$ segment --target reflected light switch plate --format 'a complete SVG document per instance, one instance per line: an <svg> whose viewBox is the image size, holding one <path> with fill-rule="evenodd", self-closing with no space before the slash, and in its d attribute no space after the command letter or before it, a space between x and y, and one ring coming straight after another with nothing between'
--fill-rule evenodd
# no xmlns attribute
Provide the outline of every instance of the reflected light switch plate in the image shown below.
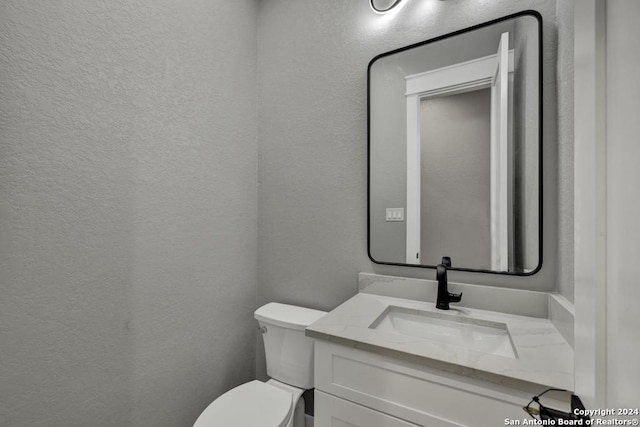
<svg viewBox="0 0 640 427"><path fill-rule="evenodd" d="M390 222L401 221L399 222L404 221L404 208L386 208L386 221Z"/></svg>

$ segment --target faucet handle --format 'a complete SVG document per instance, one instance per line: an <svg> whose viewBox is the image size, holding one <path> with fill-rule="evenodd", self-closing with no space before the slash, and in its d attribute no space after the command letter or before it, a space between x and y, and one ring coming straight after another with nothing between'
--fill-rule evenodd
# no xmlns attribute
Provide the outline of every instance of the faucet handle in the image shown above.
<svg viewBox="0 0 640 427"><path fill-rule="evenodd" d="M444 256L442 259L441 264L448 268L450 268L452 265L451 258L447 256Z"/></svg>
<svg viewBox="0 0 640 427"><path fill-rule="evenodd" d="M449 292L448 294L448 298L447 298L449 302L460 302L462 298L463 293L456 294L452 293Z"/></svg>

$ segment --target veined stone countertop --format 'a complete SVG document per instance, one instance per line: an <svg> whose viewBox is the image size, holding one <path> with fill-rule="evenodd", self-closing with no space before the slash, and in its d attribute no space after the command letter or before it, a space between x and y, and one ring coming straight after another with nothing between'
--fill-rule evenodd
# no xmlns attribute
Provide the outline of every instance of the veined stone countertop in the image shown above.
<svg viewBox="0 0 640 427"><path fill-rule="evenodd" d="M501 383L513 385L513 379L537 385L572 390L574 386L573 359L573 349L548 319L495 312L451 305L451 310L446 312L435 309L434 303L370 294L361 292L345 302L306 329L307 336L373 352L414 363L428 364L450 372ZM438 313L506 324L515 350L515 358L480 352L463 347L397 333L373 329L372 326L391 306L408 309Z"/></svg>

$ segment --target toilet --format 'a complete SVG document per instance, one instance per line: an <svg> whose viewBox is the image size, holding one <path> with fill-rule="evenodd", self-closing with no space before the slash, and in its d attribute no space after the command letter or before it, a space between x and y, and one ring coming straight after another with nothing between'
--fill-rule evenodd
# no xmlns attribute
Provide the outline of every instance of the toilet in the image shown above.
<svg viewBox="0 0 640 427"><path fill-rule="evenodd" d="M305 328L326 314L322 311L284 304L271 302L255 310L254 316L258 321L265 347L267 374L272 378L266 382L254 380L233 388L212 402L201 414L195 422L194 427L221 427L231 426L254 427L305 427L305 411L302 393L314 387L313 368L313 339L305 336Z"/></svg>

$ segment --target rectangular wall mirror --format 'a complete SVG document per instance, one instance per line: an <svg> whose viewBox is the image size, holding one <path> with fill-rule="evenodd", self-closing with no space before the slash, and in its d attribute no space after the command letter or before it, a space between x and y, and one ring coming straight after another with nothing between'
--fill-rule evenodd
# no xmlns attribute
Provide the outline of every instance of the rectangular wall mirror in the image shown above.
<svg viewBox="0 0 640 427"><path fill-rule="evenodd" d="M532 275L540 269L542 257L542 182L541 178L542 98L542 19L536 11L526 11L379 55L370 62L368 72L368 234L369 256L375 263L429 267L437 266L443 256L452 257L453 269L521 275Z"/></svg>

